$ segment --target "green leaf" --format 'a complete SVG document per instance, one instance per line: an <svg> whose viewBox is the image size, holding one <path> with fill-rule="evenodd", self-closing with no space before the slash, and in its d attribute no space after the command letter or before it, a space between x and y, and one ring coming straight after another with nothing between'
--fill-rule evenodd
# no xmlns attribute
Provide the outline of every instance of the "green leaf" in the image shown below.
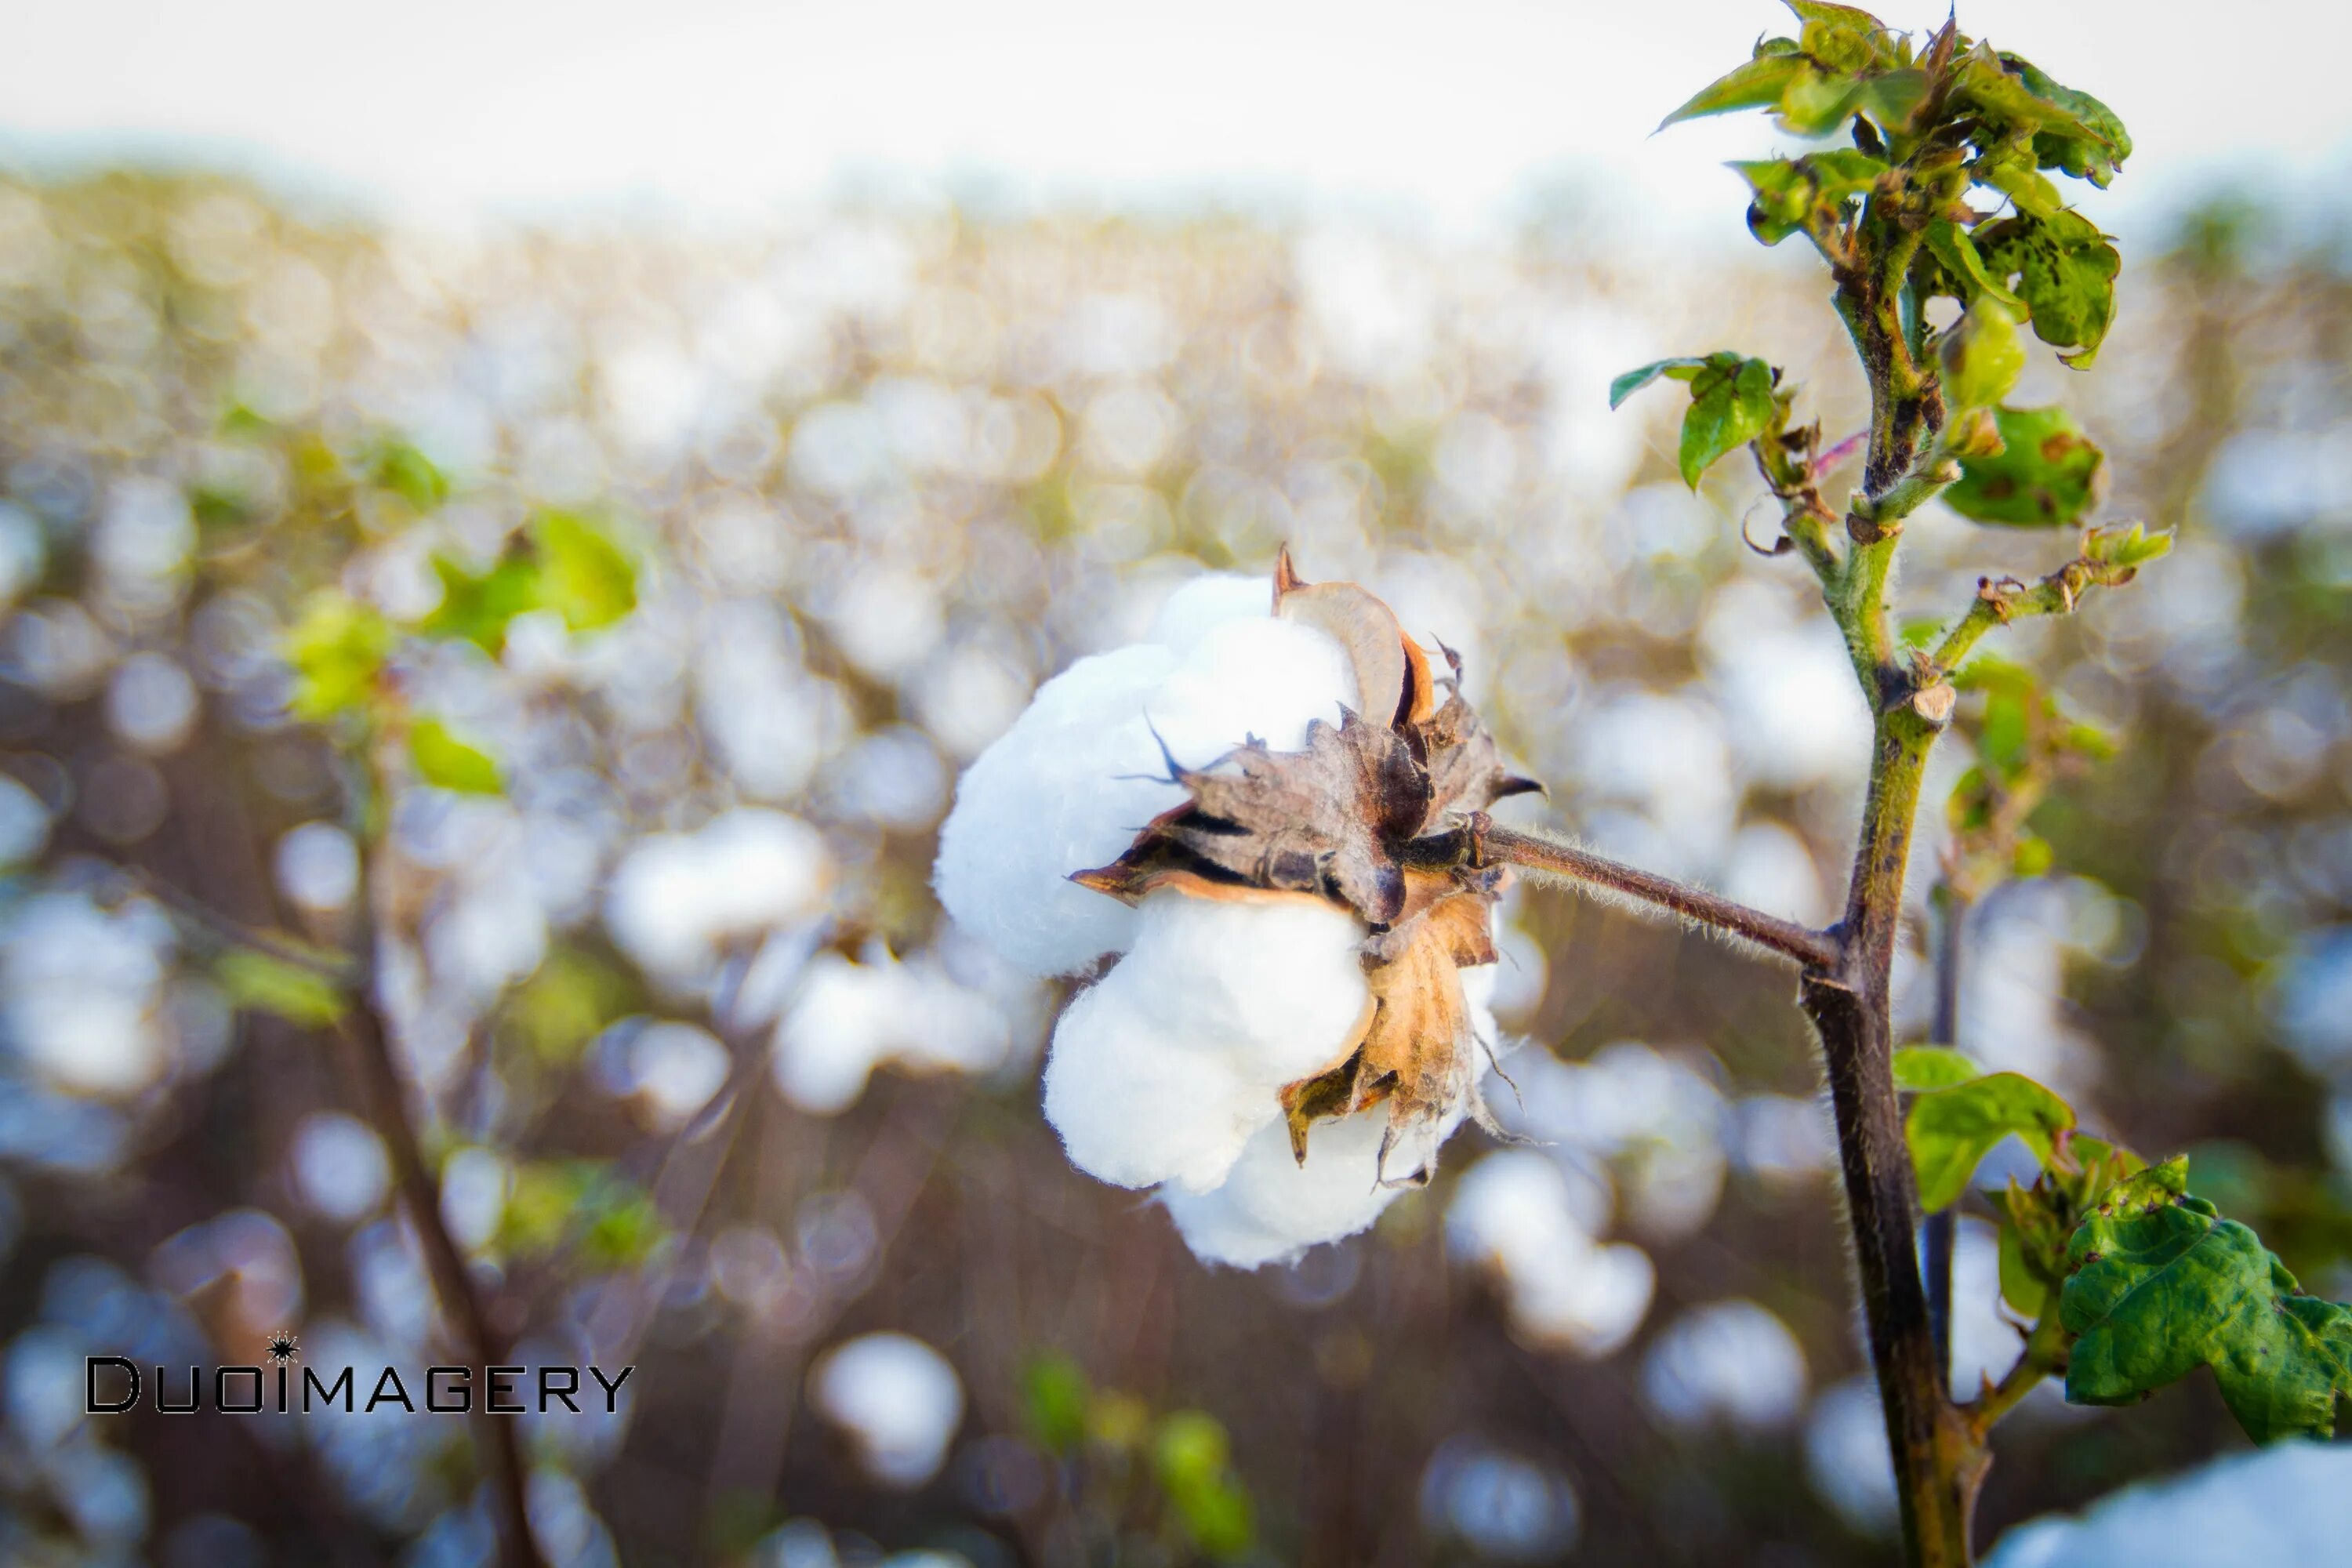
<svg viewBox="0 0 2352 1568"><path fill-rule="evenodd" d="M2016 293L2029 311L2037 336L2055 347L2078 346L2074 353L2060 355L2063 363L2087 370L2113 321L2115 281L2121 266L2119 254L2095 225L2069 209L2041 217L2021 214L1985 226L1978 235L1978 247L1990 271L2003 278L2017 276Z"/></svg>
<svg viewBox="0 0 2352 1568"><path fill-rule="evenodd" d="M1201 1411L1178 1411L1162 1420L1153 1449L1157 1475L1189 1537L1201 1551L1222 1559L1247 1552L1255 1538L1254 1511L1248 1496L1230 1472L1230 1442L1223 1424Z"/></svg>
<svg viewBox="0 0 2352 1568"><path fill-rule="evenodd" d="M1754 195L1747 217L1751 230L1766 246L1776 245L1790 234L1815 224L1826 227L1839 220L1841 204L1869 188L1887 168L1885 161L1854 149L1834 149L1797 158L1736 162L1729 165L1748 181Z"/></svg>
<svg viewBox="0 0 2352 1568"><path fill-rule="evenodd" d="M1988 186L2008 197L2020 213L2034 218L2048 219L2062 210L2063 203L2057 188L2038 172L2038 163L2029 146L2005 144L1981 154L1969 167L1972 182Z"/></svg>
<svg viewBox="0 0 2352 1568"><path fill-rule="evenodd" d="M1999 1284L2002 1300L2029 1321L2039 1319L2047 1302L2051 1283L2028 1256L2026 1239L2016 1224L2003 1223L1999 1233L1998 1254Z"/></svg>
<svg viewBox="0 0 2352 1568"><path fill-rule="evenodd" d="M488 753L458 738L438 719L425 719L413 725L409 735L409 752L421 780L431 785L460 794L498 795L504 790L499 764Z"/></svg>
<svg viewBox="0 0 2352 1568"><path fill-rule="evenodd" d="M1611 384L1610 406L1613 412L1633 394L1662 377L1685 382L1693 381L1700 370L1716 362L1737 363L1741 356L1726 352L1705 357L1681 357L1660 360L1619 375Z"/></svg>
<svg viewBox="0 0 2352 1568"><path fill-rule="evenodd" d="M1022 1378L1024 1410L1032 1435L1051 1453L1066 1456L1082 1447L1088 1431L1087 1412L1092 1391L1087 1375L1074 1360L1059 1352L1045 1352L1032 1359L1024 1369Z"/></svg>
<svg viewBox="0 0 2352 1568"><path fill-rule="evenodd" d="M376 680L394 642L392 627L375 609L332 590L312 595L288 637L285 652L296 677L290 710L298 719L319 722L362 706L374 693Z"/></svg>
<svg viewBox="0 0 2352 1568"><path fill-rule="evenodd" d="M629 614L636 605L636 569L634 562L598 523L584 516L568 511L546 511L534 518L530 530L542 563L540 584L541 604L556 610L572 632L593 631L612 625Z"/></svg>
<svg viewBox="0 0 2352 1568"><path fill-rule="evenodd" d="M2025 350L2019 338L2013 315L1997 300L1988 294L1980 295L1945 337L1940 349L1943 387L1948 405L1955 410L1987 407L1999 404L2014 386L2025 365Z"/></svg>
<svg viewBox="0 0 2352 1568"><path fill-rule="evenodd" d="M1759 358L1739 361L1735 369L1714 362L1725 356L1711 356L1709 363L1692 380L1692 405L1685 418L1678 453L1678 467L1685 484L1695 490L1706 468L1726 454L1748 443L1767 427L1775 411L1772 367Z"/></svg>
<svg viewBox="0 0 2352 1568"><path fill-rule="evenodd" d="M341 1020L348 1004L341 989L322 974L255 949L234 946L222 952L213 963L214 977L236 1009L269 1013L301 1027L323 1027Z"/></svg>
<svg viewBox="0 0 2352 1568"><path fill-rule="evenodd" d="M502 652L509 625L517 616L539 606L541 569L537 562L523 553L509 553L484 574L473 574L449 556L435 555L431 564L443 587L442 602L423 622L420 628L428 637L456 637L475 644L494 658Z"/></svg>
<svg viewBox="0 0 2352 1568"><path fill-rule="evenodd" d="M2107 477L2104 455L2064 407L2054 406L2031 409L1997 408L1993 416L2004 447L1996 455L1961 458L1962 478L1943 492L1943 500L1961 515L1979 522L2028 527L2060 526L2076 522L2103 499Z"/></svg>
<svg viewBox="0 0 2352 1568"><path fill-rule="evenodd" d="M2138 521L2126 524L2115 524L2088 531L2084 541L2083 555L2088 560L2126 567L2136 567L2170 553L2174 534L2169 529L2150 535Z"/></svg>
<svg viewBox="0 0 2352 1568"><path fill-rule="evenodd" d="M1949 1047L1925 1046L1902 1047L1894 1052L1893 1068L1895 1089L1905 1092L1924 1092L1951 1088L1982 1076L1983 1068L1964 1054Z"/></svg>
<svg viewBox="0 0 2352 1568"><path fill-rule="evenodd" d="M2017 310L2024 308L2020 299L1989 271L1969 231L1946 218L1930 221L1925 234L1926 247L1940 265L1945 275L1958 286L1957 298L1972 304L1978 298L1990 297Z"/></svg>
<svg viewBox="0 0 2352 1568"><path fill-rule="evenodd" d="M2032 136L2045 132L2061 137L2101 142L2100 133L2084 121L2068 104L2035 91L2035 83L2055 87L2046 76L2028 66L2012 71L2004 58L1980 43L1957 64L1950 97L1956 108L1970 111L1990 130Z"/></svg>
<svg viewBox="0 0 2352 1568"><path fill-rule="evenodd" d="M1814 68L1802 56L1793 53L1769 53L1757 56L1699 91L1666 117L1657 128L1661 131L1685 121L1754 108L1778 106L1790 84L1801 76L1812 73Z"/></svg>
<svg viewBox="0 0 2352 1568"><path fill-rule="evenodd" d="M2249 1437L2261 1444L2297 1436L2324 1439L2333 1434L2337 1399L2352 1394L2352 1309L2302 1294L2294 1279L2246 1226L2220 1217L2211 1205L2185 1194L2186 1161L2176 1160L2116 1184L2084 1220L2068 1245L2072 1272L2061 1295L2061 1322L2076 1337L2068 1363L2065 1392L2071 1402L2091 1405L2132 1404L2205 1366L2213 1368L2225 1404Z"/></svg>
<svg viewBox="0 0 2352 1568"><path fill-rule="evenodd" d="M2009 1135L2018 1135L2045 1164L2051 1159L2058 1136L2074 1126L2073 1110L2049 1089L2020 1074L2001 1071L1955 1086L1917 1095L1906 1120L1906 1133L1917 1177L1922 1208L1929 1212L1948 1207L1962 1195L1974 1171L1992 1148Z"/></svg>
<svg viewBox="0 0 2352 1568"><path fill-rule="evenodd" d="M2087 135L2050 127L2035 134L2032 144L2042 168L2054 167L2102 188L2111 183L2117 166L2130 155L2133 142L2119 118L2103 102L2090 94L2061 85L2017 55L2002 52L1998 58L2035 98L2062 109Z"/></svg>
<svg viewBox="0 0 2352 1568"><path fill-rule="evenodd" d="M402 496L417 514L431 512L446 502L451 492L450 481L444 471L414 445L396 437L383 441L375 450L371 475L374 485Z"/></svg>

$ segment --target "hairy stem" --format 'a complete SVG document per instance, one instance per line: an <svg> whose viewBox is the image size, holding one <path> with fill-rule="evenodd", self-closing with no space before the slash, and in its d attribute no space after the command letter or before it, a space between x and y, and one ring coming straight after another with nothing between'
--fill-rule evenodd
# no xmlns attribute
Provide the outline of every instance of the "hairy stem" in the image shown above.
<svg viewBox="0 0 2352 1568"><path fill-rule="evenodd" d="M1869 795L1844 921L1843 962L1833 973L1807 974L1800 1000L1820 1033L1840 1136L1842 1171L1856 1267L1896 1471L1909 1562L1940 1567L1969 1563L1969 1514L1983 1467L1982 1449L1948 1400L1916 1248L1914 1178L1893 1079L1889 982L1910 839L1932 728L1900 707L1879 718Z"/></svg>
<svg viewBox="0 0 2352 1568"><path fill-rule="evenodd" d="M1935 975L1935 1006L1931 1037L1936 1045L1957 1046L1959 969L1963 931L1969 904L1965 895L1948 879L1938 885L1935 899L1938 918ZM1939 1373L1948 1394L1951 1360L1951 1272L1956 1234L1954 1211L1948 1208L1928 1215L1926 1221L1926 1266L1930 1322L1936 1343Z"/></svg>
<svg viewBox="0 0 2352 1568"><path fill-rule="evenodd" d="M1483 823L1471 826L1475 856L1486 864L1508 864L1538 875L1599 888L1665 910L1793 960L1809 968L1828 969L1839 962L1840 945L1831 935L1757 910L1704 889L1614 861L1552 838Z"/></svg>

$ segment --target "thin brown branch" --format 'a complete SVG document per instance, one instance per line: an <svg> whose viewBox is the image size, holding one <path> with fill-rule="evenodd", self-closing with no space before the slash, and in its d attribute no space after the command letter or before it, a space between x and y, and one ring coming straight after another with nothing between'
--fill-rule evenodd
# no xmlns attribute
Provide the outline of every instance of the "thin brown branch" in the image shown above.
<svg viewBox="0 0 2352 1568"><path fill-rule="evenodd" d="M363 931L366 979L337 1028L353 1068L363 1110L387 1150L400 1199L415 1230L447 1323L477 1367L505 1364L507 1352L467 1276L464 1258L444 1221L439 1182L424 1159L407 1101L406 1086L391 1052L375 998L373 928ZM499 1501L499 1559L503 1568L545 1568L529 1523L525 1475L515 1421L489 1413L486 1401L475 1407L473 1421L488 1475Z"/></svg>
<svg viewBox="0 0 2352 1568"><path fill-rule="evenodd" d="M1712 892L1601 857L1556 839L1486 823L1471 826L1482 863L1511 865L1535 874L1597 888L1668 911L1815 970L1832 970L1840 962L1841 945L1836 937L1758 910Z"/></svg>

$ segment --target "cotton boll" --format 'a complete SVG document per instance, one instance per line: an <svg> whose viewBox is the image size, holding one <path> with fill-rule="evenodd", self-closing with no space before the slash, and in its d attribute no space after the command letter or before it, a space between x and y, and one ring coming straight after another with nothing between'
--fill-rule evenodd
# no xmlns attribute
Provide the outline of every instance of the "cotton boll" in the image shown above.
<svg viewBox="0 0 2352 1568"><path fill-rule="evenodd" d="M1080 660L1041 689L1028 709L965 773L942 833L935 883L951 916L1016 966L1040 976L1080 972L1106 952L1122 952L1134 938L1134 916L1116 900L1068 882L1070 874L1116 860L1148 821L1186 798L1169 776L1168 755L1188 767L1206 767L1255 735L1278 752L1301 749L1313 720L1333 722L1356 700L1351 666L1337 641L1312 628L1271 617L1269 590L1260 583L1256 614L1244 616L1230 585L1180 589L1170 635L1182 640L1181 649L1149 642Z"/></svg>
<svg viewBox="0 0 2352 1568"><path fill-rule="evenodd" d="M874 1069L890 1061L919 1070L989 1071L1003 1063L1011 1047L1011 1029L1003 1007L990 996L960 984L932 958L901 963L878 949L855 963L836 953L822 953L809 963L794 1003L775 1031L772 1071L779 1089L796 1106L815 1115L835 1115L849 1108L862 1094Z"/></svg>
<svg viewBox="0 0 2352 1568"><path fill-rule="evenodd" d="M1210 574L1196 576L1177 588L1161 605L1145 639L1183 654L1194 647L1209 632L1233 620L1268 617L1272 612L1273 593L1270 581L1265 574Z"/></svg>
<svg viewBox="0 0 2352 1568"><path fill-rule="evenodd" d="M2021 1526L2004 1535L1985 1568L2075 1568L2127 1563L2136 1568L2230 1568L2248 1563L2313 1563L2340 1561L2344 1542L2352 1536L2352 1447L2291 1441L2259 1452L2232 1456L2181 1476L2132 1487L2102 1501L2079 1520L2043 1519Z"/></svg>
<svg viewBox="0 0 2352 1568"><path fill-rule="evenodd" d="M1117 900L1068 882L1071 873L1108 864L1124 851L1142 825L1182 799L1140 718L1146 700L1176 665L1173 654L1148 644L1080 660L1040 689L1029 709L965 771L941 833L935 879L940 901L953 918L1013 965L1041 977L1079 971L1106 952L1122 952L1133 940L1134 914Z"/></svg>
<svg viewBox="0 0 2352 1568"><path fill-rule="evenodd" d="M1135 947L1103 981L1076 999L1057 1026L1045 1074L1045 1110L1078 1168L1115 1184L1140 1186L1171 1181L1202 1191L1222 1180L1254 1131L1279 1116L1278 1089L1333 1066L1354 1037L1370 1003L1359 956L1364 927L1348 911L1313 898L1215 900L1162 889L1142 901Z"/></svg>
<svg viewBox="0 0 2352 1568"><path fill-rule="evenodd" d="M922 1341L897 1332L877 1332L849 1341L825 1354L812 1372L809 1391L817 1409L852 1438L867 1470L886 1485L910 1489L927 1483L940 1469L962 1415L965 1396L954 1367Z"/></svg>
<svg viewBox="0 0 2352 1568"><path fill-rule="evenodd" d="M1356 708L1360 701L1349 657L1335 639L1312 627L1270 617L1229 620L1207 630L1148 701L1145 715L1178 761L1188 767L1202 768L1254 736L1276 752L1301 751L1311 721L1339 722L1341 707Z"/></svg>
<svg viewBox="0 0 2352 1568"><path fill-rule="evenodd" d="M1381 1147L1389 1129L1386 1108L1374 1109L1317 1125L1311 1131L1305 1164L1295 1160L1286 1125L1277 1120L1254 1133L1222 1184L1208 1193L1167 1192L1162 1200L1189 1247L1203 1261L1246 1268L1294 1259L1309 1247L1352 1236L1369 1228L1402 1189L1379 1180ZM1460 1120L1458 1111L1447 1121L1449 1133Z"/></svg>
<svg viewBox="0 0 2352 1568"><path fill-rule="evenodd" d="M604 908L604 921L618 945L654 978L674 984L691 982L718 959L720 945L808 918L820 909L832 879L830 858L818 832L796 817L763 809L739 808L713 819L698 832L651 835L633 848L615 871Z"/></svg>

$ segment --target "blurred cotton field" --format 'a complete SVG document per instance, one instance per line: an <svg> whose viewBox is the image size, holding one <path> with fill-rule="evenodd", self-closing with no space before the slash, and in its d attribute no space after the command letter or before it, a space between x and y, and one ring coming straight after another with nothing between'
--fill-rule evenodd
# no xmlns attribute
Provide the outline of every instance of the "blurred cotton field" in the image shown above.
<svg viewBox="0 0 2352 1568"><path fill-rule="evenodd" d="M1861 418L1815 305L1775 255L1595 252L1569 209L1506 241L1440 247L1364 223L1123 222L845 206L723 232L394 230L283 208L231 182L121 176L0 190L0 1557L26 1563L488 1562L495 1511L464 1422L423 1415L85 1416L81 1357L244 1365L290 1328L312 1366L422 1366L448 1352L421 1238L320 1000L238 935L346 943L372 893L385 1014L447 1230L518 1363L636 1365L619 1408L523 1422L530 1515L552 1563L825 1563L1875 1562L1893 1502L1831 1203L1835 1150L1784 972L1609 908L1520 888L1506 898L1490 1006L1510 1054L1483 1094L1522 1145L1462 1132L1431 1188L1367 1205L1365 1234L1265 1269L1204 1268L1179 1224L1257 1262L1243 1215L1150 1202L1074 1172L1040 1110L1039 1057L1080 952L1003 963L1004 936L946 921L930 879L957 777L1076 658L1145 640L1171 593L1208 570L1264 574L1286 542L1308 577L1364 583L1425 646L1446 645L1513 763L1550 788L1506 810L1809 922L1834 910L1870 732L1837 642L1796 571L1742 542L1770 523L1746 473L1685 491L1649 414L1606 412L1609 377L1648 358L1736 342L1790 365ZM2351 294L2342 256L2226 204L2182 215L2169 256L2137 258L2100 371L2068 386L2118 476L2107 512L2182 531L2175 560L2067 623L2018 629L2073 711L2123 734L2120 758L2068 783L2036 820L2054 863L1974 911L1960 983L1961 1047L2060 1086L2102 1127L2195 1163L2314 1289L2352 1289ZM2214 1452L2228 1423L2201 1383L2123 1419L2030 1402L1984 1510L1999 1527ZM296 710L321 677L320 593L383 624L444 627L389 652L417 764L373 795L344 736ZM1909 613L1951 614L1984 573L2046 571L2072 544L1928 514L1915 524ZM2007 1364L1990 1228L1962 1224L1958 1375ZM502 567L533 552L563 595L494 607ZM2021 1536L2003 1563L2055 1563L2097 1516ZM1914 1036L1932 1003L1925 952L1901 957ZM1915 865L1923 906L1946 830L1935 805Z"/></svg>

